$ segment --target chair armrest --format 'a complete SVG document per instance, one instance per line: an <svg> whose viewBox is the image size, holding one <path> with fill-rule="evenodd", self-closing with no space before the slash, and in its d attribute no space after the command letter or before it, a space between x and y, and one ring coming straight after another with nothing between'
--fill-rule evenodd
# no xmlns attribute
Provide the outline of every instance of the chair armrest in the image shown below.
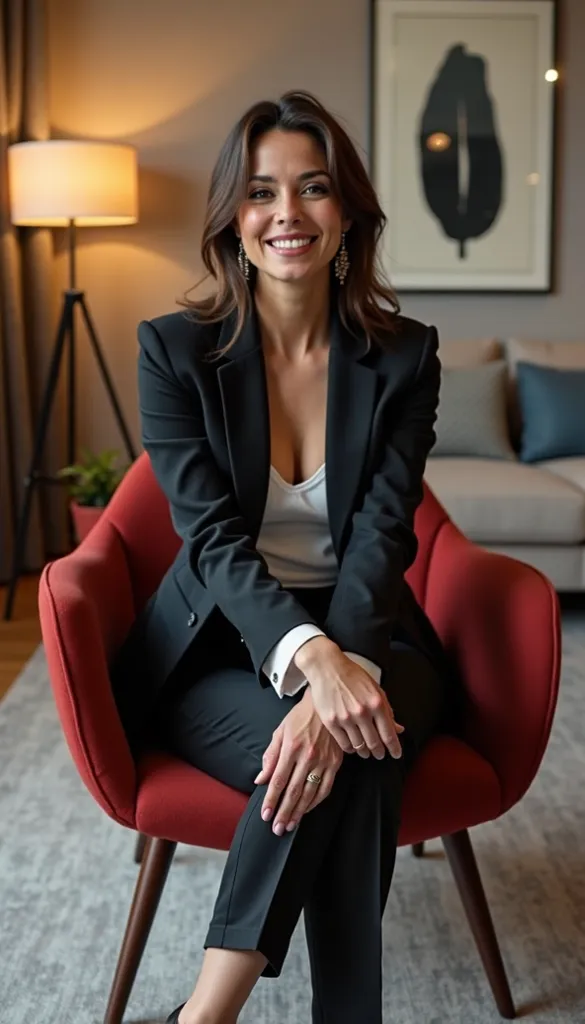
<svg viewBox="0 0 585 1024"><path fill-rule="evenodd" d="M47 564L42 573L39 586L39 608L42 634L53 692L67 743L78 770L86 786L106 813L123 824L134 827L136 770L122 727L112 693L108 670L110 658L120 645L134 618L134 606L131 584L122 542L114 527L104 519L99 522L80 546L69 555Z"/></svg>
<svg viewBox="0 0 585 1024"><path fill-rule="evenodd" d="M529 787L540 765L549 736L558 694L561 653L561 624L558 598L550 581L537 570L517 560L482 549L465 538L448 519L435 536L429 565L424 606L443 643L458 667L465 694L462 737L493 766L501 783L503 812L519 800Z"/></svg>

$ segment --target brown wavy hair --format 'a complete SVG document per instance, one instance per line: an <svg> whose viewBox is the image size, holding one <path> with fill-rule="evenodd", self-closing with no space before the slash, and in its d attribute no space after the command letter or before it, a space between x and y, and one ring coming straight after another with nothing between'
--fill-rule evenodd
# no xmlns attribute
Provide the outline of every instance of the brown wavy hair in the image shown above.
<svg viewBox="0 0 585 1024"><path fill-rule="evenodd" d="M392 331L399 308L397 297L379 266L378 244L387 221L368 175L351 139L331 113L310 92L295 90L283 94L277 102L261 101L249 108L232 128L222 147L212 173L201 245L202 259L208 273L189 290L180 304L189 310L198 323L215 323L237 311L238 315L235 330L227 345L217 353L218 358L235 343L249 314L257 271L251 263L248 281L240 270L237 257L239 244L233 225L239 207L247 195L250 167L250 149L261 135L272 130L307 133L314 138L324 154L335 194L345 215L353 223L345 236L350 267L343 287L331 271L331 286L336 292L340 318L350 332L353 324L364 331L370 346L373 341L383 345L385 336ZM188 300L188 294L211 277L218 283L215 295L199 300Z"/></svg>

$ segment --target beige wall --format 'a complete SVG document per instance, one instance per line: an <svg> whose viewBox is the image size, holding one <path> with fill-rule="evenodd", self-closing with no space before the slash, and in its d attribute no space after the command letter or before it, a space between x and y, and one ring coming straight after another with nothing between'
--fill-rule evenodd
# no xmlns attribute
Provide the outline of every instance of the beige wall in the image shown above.
<svg viewBox="0 0 585 1024"><path fill-rule="evenodd" d="M49 0L50 104L53 137L91 137L131 142L139 149L141 218L137 227L79 232L78 282L86 291L134 437L139 438L135 382L136 322L174 309L176 300L201 274L198 245L209 174L222 141L233 122L250 103L262 98L275 98L288 88L306 88L316 93L343 121L359 147L367 146L368 53L367 48L368 0L141 0ZM476 337L487 333L568 339L584 338L583 307L585 251L585 204L583 197L585 138L583 131L585 0L564 0L565 15L560 37L567 71L562 105L557 230L559 241L558 292L550 296L404 296L404 312L437 324L444 337ZM95 447L120 444L109 408L88 347L79 345L80 441ZM56 236L60 282L65 276L65 258Z"/></svg>

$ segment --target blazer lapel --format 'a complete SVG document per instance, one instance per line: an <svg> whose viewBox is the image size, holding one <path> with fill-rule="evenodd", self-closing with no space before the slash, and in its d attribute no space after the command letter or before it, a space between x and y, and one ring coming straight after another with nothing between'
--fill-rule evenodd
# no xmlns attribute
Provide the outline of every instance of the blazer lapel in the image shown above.
<svg viewBox="0 0 585 1024"><path fill-rule="evenodd" d="M334 550L340 563L351 528L351 519L360 484L366 468L366 459L377 392L378 375L374 369L360 361L365 353L365 338L357 338L344 328L336 310L331 311L331 346L329 364L326 430L326 488L329 520Z"/></svg>
<svg viewBox="0 0 585 1024"><path fill-rule="evenodd" d="M226 355L228 361L218 369L218 373L229 456L235 492L240 509L251 536L256 541L260 530L268 492L270 461L270 425L266 374L260 332L254 309L248 317L237 341ZM219 340L219 348L227 343L235 327L236 319L234 314L223 322Z"/></svg>
<svg viewBox="0 0 585 1024"><path fill-rule="evenodd" d="M365 339L352 336L343 326L336 309L332 308L326 420L326 486L329 520L334 550L340 561L351 524L354 503L364 471L377 390L377 375L374 369L359 361L365 353ZM218 370L229 456L236 497L252 538L256 541L260 530L268 492L270 463L270 423L265 365L257 316L253 308L238 339L226 356L227 360ZM235 315L223 322L218 346L226 344L235 324Z"/></svg>

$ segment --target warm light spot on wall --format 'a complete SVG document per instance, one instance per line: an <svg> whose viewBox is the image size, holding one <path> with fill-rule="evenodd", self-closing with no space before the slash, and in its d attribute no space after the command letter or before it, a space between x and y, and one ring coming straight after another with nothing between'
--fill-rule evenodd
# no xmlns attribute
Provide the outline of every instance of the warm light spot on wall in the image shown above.
<svg viewBox="0 0 585 1024"><path fill-rule="evenodd" d="M219 15L211 13L202 20L201 9L213 6L175 0L166 14L164 3L82 3L77 0L48 0L59 9L63 6L73 14L68 20L56 15L51 21L49 44L49 75L50 113L53 136L132 140L142 151L153 144L175 153L196 138L221 135L238 111L238 106L221 106L225 96L238 95L238 85L254 75L266 54L266 35L250 31L246 4L234 4L233 22L248 20L248 31L243 36L232 23L228 40L224 41ZM246 98L256 98L253 91L241 90Z"/></svg>
<svg viewBox="0 0 585 1024"><path fill-rule="evenodd" d="M450 136L443 132L435 132L428 137L426 143L427 148L433 152L442 152L446 150L450 147L452 141Z"/></svg>
<svg viewBox="0 0 585 1024"><path fill-rule="evenodd" d="M540 180L540 176L538 172L533 172L528 174L526 180L528 185L534 186L538 184Z"/></svg>
<svg viewBox="0 0 585 1024"><path fill-rule="evenodd" d="M557 81L559 77L558 71L554 69L550 69L546 71L545 76L546 81L552 83Z"/></svg>

